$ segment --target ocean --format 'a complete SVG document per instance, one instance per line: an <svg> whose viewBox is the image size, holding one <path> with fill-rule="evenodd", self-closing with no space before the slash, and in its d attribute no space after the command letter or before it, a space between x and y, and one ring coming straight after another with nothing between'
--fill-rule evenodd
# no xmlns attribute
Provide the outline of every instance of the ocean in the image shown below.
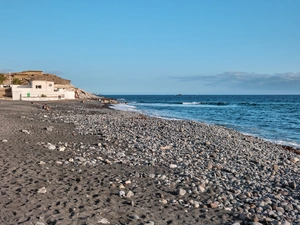
<svg viewBox="0 0 300 225"><path fill-rule="evenodd" d="M113 98L125 104L120 104L112 107L120 110L135 111L151 116L169 119L191 120L218 125L233 129L246 134L262 138L275 143L300 148L300 95L111 95L106 97Z"/></svg>

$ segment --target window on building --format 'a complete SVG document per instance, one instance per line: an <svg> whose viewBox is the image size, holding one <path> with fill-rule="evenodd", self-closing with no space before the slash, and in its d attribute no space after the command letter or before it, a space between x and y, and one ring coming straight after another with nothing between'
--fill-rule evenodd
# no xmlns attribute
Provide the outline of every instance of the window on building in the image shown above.
<svg viewBox="0 0 300 225"><path fill-rule="evenodd" d="M52 84L49 84L49 87L52 87Z"/></svg>
<svg viewBox="0 0 300 225"><path fill-rule="evenodd" d="M36 85L36 89L42 89L42 85Z"/></svg>

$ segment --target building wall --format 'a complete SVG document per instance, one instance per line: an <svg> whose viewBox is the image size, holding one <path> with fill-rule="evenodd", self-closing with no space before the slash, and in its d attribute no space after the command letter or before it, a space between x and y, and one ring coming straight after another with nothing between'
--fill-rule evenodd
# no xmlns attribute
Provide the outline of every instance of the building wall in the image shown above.
<svg viewBox="0 0 300 225"><path fill-rule="evenodd" d="M31 85L33 89L34 90L38 92L43 91L50 92L54 92L54 82L50 81L42 81L36 80L31 82Z"/></svg>
<svg viewBox="0 0 300 225"><path fill-rule="evenodd" d="M64 91L66 90L55 91L54 85L54 81L41 81L35 80L37 81L32 81L30 85L12 85L12 94L13 100L49 100L70 99L74 99L75 97L74 91Z"/></svg>

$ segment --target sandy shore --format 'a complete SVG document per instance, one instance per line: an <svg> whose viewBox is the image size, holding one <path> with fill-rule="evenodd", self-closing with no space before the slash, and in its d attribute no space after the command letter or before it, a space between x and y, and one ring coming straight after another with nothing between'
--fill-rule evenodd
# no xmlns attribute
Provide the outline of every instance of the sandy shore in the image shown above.
<svg viewBox="0 0 300 225"><path fill-rule="evenodd" d="M12 101L1 101L0 106L0 180L0 224L34 224L38 225L55 224L153 224L287 224L300 224L299 181L299 160L294 152L286 151L281 147L254 137L249 137L228 129L189 121L170 121L148 117L134 113L117 111L106 108L97 101L88 101L83 103L78 101L54 102L47 102L50 111L42 109L42 103L36 103Z"/></svg>

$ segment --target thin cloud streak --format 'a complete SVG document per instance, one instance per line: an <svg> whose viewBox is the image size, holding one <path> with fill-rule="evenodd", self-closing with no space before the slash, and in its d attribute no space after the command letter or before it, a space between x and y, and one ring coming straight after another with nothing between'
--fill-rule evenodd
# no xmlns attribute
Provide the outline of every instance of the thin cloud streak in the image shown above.
<svg viewBox="0 0 300 225"><path fill-rule="evenodd" d="M266 74L252 73L233 71L235 72L225 72L225 73L208 76L207 75L183 76L174 76L169 78L188 83L192 82L196 82L202 85L209 87L220 88L232 90L242 90L242 92L251 91L257 91L273 93L300 93L300 73L290 73L292 72L282 73Z"/></svg>

